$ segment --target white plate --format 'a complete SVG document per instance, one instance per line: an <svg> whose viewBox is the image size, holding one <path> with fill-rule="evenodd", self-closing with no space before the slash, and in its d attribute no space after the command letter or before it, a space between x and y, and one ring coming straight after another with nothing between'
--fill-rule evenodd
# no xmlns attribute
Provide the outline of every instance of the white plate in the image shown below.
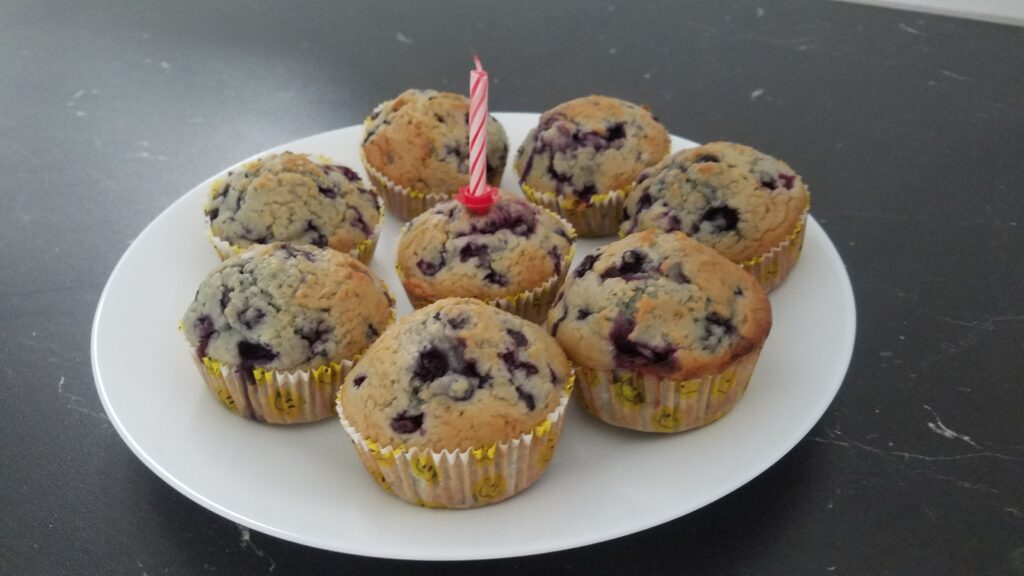
<svg viewBox="0 0 1024 576"><path fill-rule="evenodd" d="M258 424L230 414L205 390L177 326L203 277L219 263L205 232L202 209L212 178L180 198L153 221L131 245L113 271L98 305L92 333L92 361L97 388L108 416L129 447L151 470L185 495L214 512L256 530L310 546L362 555L411 559L479 559L535 554L580 546L625 535L674 519L720 498L755 477L791 449L814 425L837 393L851 357L855 331L854 298L843 263L822 228L810 217L801 261L784 285L771 295L775 323L747 393L730 415L708 427L673 436L648 436L605 426L573 406L553 464L533 488L503 503L469 511L439 511L411 506L382 491L363 469L337 420L287 428ZM358 153L362 127L355 126L305 138L274 149L324 154L363 173ZM392 266L398 222L388 218L372 266L399 299L399 315L411 310ZM537 121L536 114L497 114L514 148ZM583 240L577 250L578 259L603 242ZM510 170L504 176L504 189L519 190ZM694 145L673 137L674 150Z"/></svg>

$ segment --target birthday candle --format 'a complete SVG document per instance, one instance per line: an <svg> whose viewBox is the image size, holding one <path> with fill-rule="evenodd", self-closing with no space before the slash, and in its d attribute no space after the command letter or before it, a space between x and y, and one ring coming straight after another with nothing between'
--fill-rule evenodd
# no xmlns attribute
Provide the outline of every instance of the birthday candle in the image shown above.
<svg viewBox="0 0 1024 576"><path fill-rule="evenodd" d="M483 69L479 58L474 54L476 69L470 71L470 97L469 120L470 148L470 195L479 196L485 194L486 178L487 134L486 128L488 113L488 73Z"/></svg>

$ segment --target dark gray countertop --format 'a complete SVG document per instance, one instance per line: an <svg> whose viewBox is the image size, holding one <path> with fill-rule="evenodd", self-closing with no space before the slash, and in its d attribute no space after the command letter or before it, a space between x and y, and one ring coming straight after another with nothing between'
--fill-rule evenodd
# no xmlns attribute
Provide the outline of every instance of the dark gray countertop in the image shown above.
<svg viewBox="0 0 1024 576"><path fill-rule="evenodd" d="M0 574L496 573L895 574L1024 574L1024 29L829 2L572 3L313 3L291 6L252 0L216 3L97 0L63 3L9 0L0 9L0 384ZM652 105L672 132L700 141L726 139L749 143L789 161L813 187L814 212L846 260L858 303L858 342L845 384L819 424L790 454L749 484L697 512L644 532L602 544L537 557L445 565L376 560L315 550L243 529L189 501L150 472L126 447L102 412L89 365L89 328L103 284L126 246L162 209L206 177L263 149L306 135L359 122L376 103L412 86L465 91L468 49L480 50L492 75L492 110L538 111L584 93L605 93Z"/></svg>

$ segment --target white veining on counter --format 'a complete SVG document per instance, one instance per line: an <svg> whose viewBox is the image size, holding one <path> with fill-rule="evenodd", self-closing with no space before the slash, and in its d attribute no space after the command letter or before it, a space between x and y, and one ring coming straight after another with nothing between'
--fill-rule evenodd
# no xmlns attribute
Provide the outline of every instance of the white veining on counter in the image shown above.
<svg viewBox="0 0 1024 576"><path fill-rule="evenodd" d="M104 413L91 410L85 406L85 400L64 390L65 378L62 374L57 384L58 395L68 399L68 408L82 412L96 418L104 421L104 425L108 424L108 419Z"/></svg>
<svg viewBox="0 0 1024 576"><path fill-rule="evenodd" d="M939 435L952 439L959 439L980 450L984 449L973 441L969 436L955 432L944 425L936 412L929 405L923 405L923 407L933 414L936 421L927 423L928 428Z"/></svg>
<svg viewBox="0 0 1024 576"><path fill-rule="evenodd" d="M921 35L920 31L901 22L898 24L901 29L908 33L915 35Z"/></svg>
<svg viewBox="0 0 1024 576"><path fill-rule="evenodd" d="M989 451L980 452L950 456L932 456L893 450L885 450L872 446L864 444L852 439L838 440L834 438L842 435L837 426L835 430L824 429L830 438L811 436L807 437L817 442L851 448L855 448L882 455L900 457L907 460L942 461L948 461L987 457L1012 461L1021 461L1022 457L1011 456Z"/></svg>
<svg viewBox="0 0 1024 576"><path fill-rule="evenodd" d="M268 561L270 565L268 571L269 572L273 572L276 566L276 562L252 541L250 530L242 525L236 524L240 534L240 548L245 549L250 549L255 555Z"/></svg>

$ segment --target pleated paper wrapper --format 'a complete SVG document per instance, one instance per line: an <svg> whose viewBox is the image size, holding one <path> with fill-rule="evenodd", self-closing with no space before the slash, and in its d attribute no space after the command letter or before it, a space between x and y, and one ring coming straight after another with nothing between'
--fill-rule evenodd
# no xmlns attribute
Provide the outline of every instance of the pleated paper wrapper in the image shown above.
<svg viewBox="0 0 1024 576"><path fill-rule="evenodd" d="M521 184L524 195L529 201L544 207L559 215L573 225L580 237L599 237L613 235L618 232L624 203L632 185L623 190L612 191L596 195L588 203L574 203L566 199L561 199L555 193L537 190L525 184Z"/></svg>
<svg viewBox="0 0 1024 576"><path fill-rule="evenodd" d="M346 373L352 368L353 361L332 362L309 370L282 371L234 367L206 357L200 359L192 354L193 359L211 393L229 410L242 417L272 424L294 424L318 421L335 415L335 398Z"/></svg>
<svg viewBox="0 0 1024 576"><path fill-rule="evenodd" d="M800 216L796 225L783 241L762 255L743 261L740 265L747 271L759 282L767 293L778 287L788 276L796 264L801 253L806 227L806 222L809 209L809 205Z"/></svg>
<svg viewBox="0 0 1024 576"><path fill-rule="evenodd" d="M665 379L635 371L599 371L579 366L575 367L577 382L575 389L576 396L585 409L598 418L610 424L644 432L674 433L706 425L724 416L736 405L746 389L761 351L760 347L731 363L725 370L698 379L682 380Z"/></svg>
<svg viewBox="0 0 1024 576"><path fill-rule="evenodd" d="M368 472L383 489L408 502L430 508L473 508L499 502L525 490L541 476L554 454L564 421L565 413L573 385L571 376L556 408L529 432L504 442L458 451L436 451L417 448L383 446L364 436L353 427L346 418L339 397L337 410L341 424L350 437L360 460Z"/></svg>

